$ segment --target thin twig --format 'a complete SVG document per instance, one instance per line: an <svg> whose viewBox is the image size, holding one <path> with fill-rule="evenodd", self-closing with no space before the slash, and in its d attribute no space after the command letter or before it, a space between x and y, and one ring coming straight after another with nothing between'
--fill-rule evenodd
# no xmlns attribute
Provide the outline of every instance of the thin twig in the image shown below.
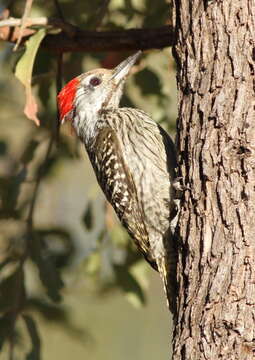
<svg viewBox="0 0 255 360"><path fill-rule="evenodd" d="M59 17L63 22L65 18L64 19L64 15L61 7L58 0L53 0L55 5L55 7L57 11Z"/></svg>
<svg viewBox="0 0 255 360"><path fill-rule="evenodd" d="M46 165L52 150L55 141L57 140L59 127L58 122L57 123L57 127L51 132L51 136L49 142L45 155L44 159L38 170L37 176L35 180L35 184L29 210L27 220L28 227L31 232L33 228L33 219L35 208L35 206L38 194L40 184L42 179L43 173L45 166ZM59 54L57 60L56 86L57 93L61 90L62 86L62 69L63 63L62 54Z"/></svg>
<svg viewBox="0 0 255 360"><path fill-rule="evenodd" d="M49 19L45 17L38 17L32 18L26 17L28 18L24 19L23 24L25 27L34 26L45 26L49 25ZM0 27L10 26L11 27L21 26L22 24L22 19L18 18L14 18L10 17L10 18L3 20L0 21Z"/></svg>
<svg viewBox="0 0 255 360"><path fill-rule="evenodd" d="M53 28L56 30L61 30L67 34L68 36L73 37L76 32L78 28L71 24L66 22L62 19L58 18L53 18L41 17L29 18L29 17L24 20L25 27L24 31L29 27L48 27ZM10 18L2 20L0 20L0 28L6 28L15 27L19 34L21 31L22 20L23 19L10 17ZM0 36L2 40L9 40L3 33L1 37L1 30L0 32ZM12 43L14 40L14 38L12 38ZM25 37L25 33L23 37ZM17 39L16 37L15 42Z"/></svg>
<svg viewBox="0 0 255 360"><path fill-rule="evenodd" d="M17 40L16 44L13 50L15 51L17 50L22 38L24 31L26 27L26 20L28 17L31 10L32 5L33 1L34 0L26 0L26 2L24 12L21 21L21 26L19 36Z"/></svg>
<svg viewBox="0 0 255 360"><path fill-rule="evenodd" d="M39 167L36 177L34 187L30 204L28 212L27 221L27 235L28 237L26 245L26 250L23 257L21 258L19 271L21 276L24 276L23 265L29 253L29 243L33 236L34 216L36 203L38 196L40 185L44 174L44 170L47 163L51 154L53 146L55 141L56 135L55 131L53 130L46 150L44 158L42 162ZM17 285L17 306L13 309L12 331L12 335L10 341L9 360L14 360L14 336L15 326L16 320L22 306L22 302L25 295L24 282L24 278L18 278L19 281ZM59 62L57 73L57 88L61 87L61 79L60 81L62 75L61 71L62 63L62 56L59 55L58 63Z"/></svg>
<svg viewBox="0 0 255 360"><path fill-rule="evenodd" d="M56 82L56 88L58 94L62 88L63 69L63 54L58 54L57 59L57 65Z"/></svg>
<svg viewBox="0 0 255 360"><path fill-rule="evenodd" d="M38 194L39 187L43 176L43 171L45 167L51 153L55 138L54 136L54 132L52 132L47 149L45 155L44 159L38 170L33 193L28 213L27 222L29 232L32 232L33 228L33 222L35 206Z"/></svg>
<svg viewBox="0 0 255 360"><path fill-rule="evenodd" d="M101 26L105 16L108 10L108 5L109 7L110 0L103 0L103 2L101 6L100 6L96 16L95 29L98 30L99 30Z"/></svg>
<svg viewBox="0 0 255 360"><path fill-rule="evenodd" d="M62 87L63 79L63 53L61 53L57 55L57 65L56 82L56 86L57 94L59 93ZM55 134L56 136L56 142L58 142L59 134L59 129L61 124L60 121L58 107L57 100L57 96L56 98L57 115L56 124Z"/></svg>
<svg viewBox="0 0 255 360"><path fill-rule="evenodd" d="M15 285L15 303L13 307L8 315L10 317L11 323L10 327L9 348L9 360L14 360L15 358L14 354L15 342L15 329L16 321L23 307L25 298L26 296L24 285L24 273L23 266L25 259L25 257L21 257L19 267L16 272Z"/></svg>
<svg viewBox="0 0 255 360"><path fill-rule="evenodd" d="M33 193L28 214L27 222L29 231L33 231L33 220L36 202L38 194L39 188L42 178L44 169L47 162L51 153L52 149L54 143L58 137L58 133L59 127L57 121L57 125L55 129L51 132L51 136L49 142L45 155L45 157L43 161L38 170ZM57 61L56 85L57 94L61 89L62 85L62 74L63 58L62 53L58 54ZM61 9L57 0L54 0L54 2L58 12L58 14L61 18L62 21L63 19L63 15L61 11Z"/></svg>
<svg viewBox="0 0 255 360"><path fill-rule="evenodd" d="M54 133L55 131L55 136L56 144L58 144L59 140L59 135L60 125L61 125L58 107L57 99L57 95L60 91L62 87L63 69L63 53L59 53L58 55L57 53L57 63L56 82L56 103L57 115L55 123L54 121L55 126ZM58 0L53 0L55 5L56 10L59 17L64 23L66 21L65 20L63 12Z"/></svg>

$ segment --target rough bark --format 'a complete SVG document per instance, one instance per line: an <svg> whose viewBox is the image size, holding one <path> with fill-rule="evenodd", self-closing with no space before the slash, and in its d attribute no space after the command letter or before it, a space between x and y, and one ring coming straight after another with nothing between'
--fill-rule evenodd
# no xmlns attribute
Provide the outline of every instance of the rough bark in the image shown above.
<svg viewBox="0 0 255 360"><path fill-rule="evenodd" d="M178 311L175 325L173 359L193 360L202 359L210 360L223 359L250 360L255 358L255 107L255 0L174 0L177 43L174 49L174 55L178 64L177 79L179 91L178 141L180 172L185 187L181 204L181 211L178 225L179 245L179 262L177 270L177 279L179 284Z"/></svg>

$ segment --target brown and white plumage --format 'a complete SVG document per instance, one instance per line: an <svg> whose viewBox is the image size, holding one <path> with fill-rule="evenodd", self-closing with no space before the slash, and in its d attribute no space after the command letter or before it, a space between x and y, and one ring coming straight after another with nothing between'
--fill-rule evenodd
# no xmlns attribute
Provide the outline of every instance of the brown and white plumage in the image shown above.
<svg viewBox="0 0 255 360"><path fill-rule="evenodd" d="M70 119L79 137L85 146L99 183L108 200L112 205L120 220L129 233L144 256L149 261L153 267L158 269L165 283L166 281L166 274L175 262L174 245L171 240L170 221L170 216L173 206L173 183L175 175L176 160L174 145L168 134L143 111L131 108L119 108L119 102L122 95L124 80L139 54L135 54L124 61L113 70L99 69L83 74L66 85L60 93L58 97L61 119ZM169 258L173 264L168 264Z"/></svg>

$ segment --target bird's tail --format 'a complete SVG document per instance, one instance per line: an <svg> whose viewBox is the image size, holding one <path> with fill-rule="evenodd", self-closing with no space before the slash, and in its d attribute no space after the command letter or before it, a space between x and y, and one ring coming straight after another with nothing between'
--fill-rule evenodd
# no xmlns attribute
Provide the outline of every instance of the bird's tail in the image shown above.
<svg viewBox="0 0 255 360"><path fill-rule="evenodd" d="M177 302L176 304L177 294L176 272L176 258L175 254L167 254L167 256L163 257L157 259L157 265L159 273L163 283L164 289L167 299L167 304L169 308L170 311L174 314L176 314Z"/></svg>

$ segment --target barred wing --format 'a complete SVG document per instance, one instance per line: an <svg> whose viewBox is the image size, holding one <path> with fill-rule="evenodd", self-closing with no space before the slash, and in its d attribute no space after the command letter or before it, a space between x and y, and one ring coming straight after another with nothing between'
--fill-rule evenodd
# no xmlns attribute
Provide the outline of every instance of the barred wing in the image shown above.
<svg viewBox="0 0 255 360"><path fill-rule="evenodd" d="M154 268L156 266L151 256L148 234L144 222L144 216L142 208L138 201L136 188L131 174L122 156L120 145L116 134L114 130L109 128L102 128L93 143L92 152L89 152L89 156L95 171L99 185L100 185L108 201L110 202L121 222L127 230L130 235L134 240L139 249Z"/></svg>

